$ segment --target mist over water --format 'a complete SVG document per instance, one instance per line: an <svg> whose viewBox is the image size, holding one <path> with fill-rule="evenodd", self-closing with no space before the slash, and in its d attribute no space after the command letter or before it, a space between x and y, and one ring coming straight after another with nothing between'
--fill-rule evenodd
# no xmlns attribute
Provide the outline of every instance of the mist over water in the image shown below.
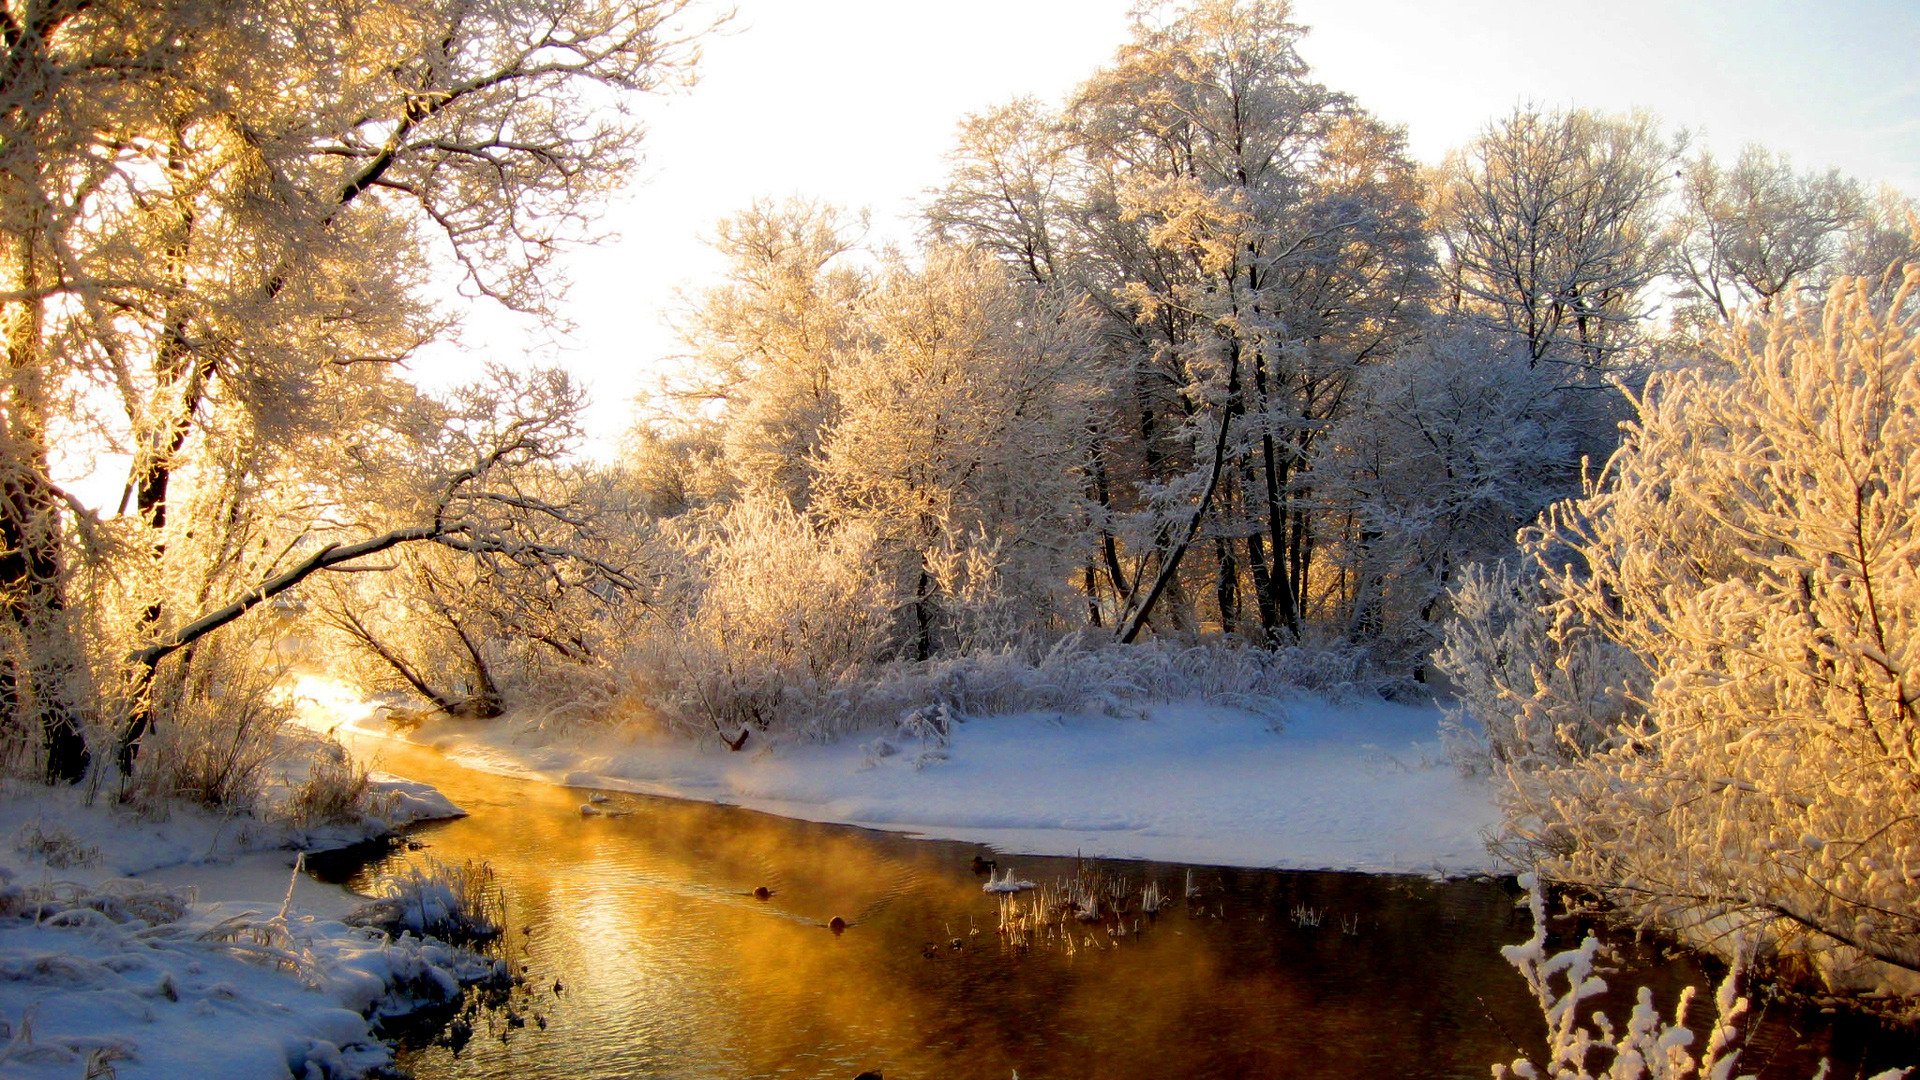
<svg viewBox="0 0 1920 1080"><path fill-rule="evenodd" d="M998 934L999 904L971 862L981 849L687 802L616 795L583 815L587 792L473 773L417 748L380 745L379 767L437 785L472 816L417 831L421 846L332 871L360 884L408 859L489 860L505 891L510 925L500 945L526 980L507 1005L474 1013L474 1034L457 1055L432 1031L416 1033L400 1060L418 1078L599 1077L845 1077L876 1069L888 1077L1156 1078L1177 1077L1486 1077L1490 1063L1538 1052L1539 1011L1497 948L1527 936L1526 916L1501 883L1324 873L1191 868L1197 896L1187 897L1187 866L985 855L1040 884L1077 876L1125 881L1132 908L1120 920L1066 921L1073 947L1058 932L1019 948ZM1835 1037L1777 1009L1742 1072L1804 1077ZM1651 985L1666 1010L1682 985L1711 979L1689 963L1634 950L1631 971L1610 981ZM1154 880L1171 901L1157 918L1139 912L1140 890ZM1856 1058L1863 1031L1841 1036L1838 1057ZM1624 1020L1630 999L1615 993L1605 1007Z"/></svg>

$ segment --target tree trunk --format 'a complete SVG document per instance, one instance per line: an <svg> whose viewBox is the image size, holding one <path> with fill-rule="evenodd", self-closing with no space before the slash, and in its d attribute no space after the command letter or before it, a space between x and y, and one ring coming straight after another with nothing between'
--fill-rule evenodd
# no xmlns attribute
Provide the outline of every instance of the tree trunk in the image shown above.
<svg viewBox="0 0 1920 1080"><path fill-rule="evenodd" d="M1128 644L1135 640L1158 602L1172 583L1184 556L1196 536L1210 508L1224 470L1232 418L1231 408L1222 408L1218 432L1214 444L1207 482L1182 534L1165 553L1158 571L1144 598L1120 624L1118 638L1121 643ZM1228 379L1228 402L1238 400L1240 384L1239 350L1236 344L1229 348Z"/></svg>
<svg viewBox="0 0 1920 1080"><path fill-rule="evenodd" d="M1082 586L1086 599L1088 615L1088 625L1099 629L1103 624L1098 594L1098 579L1094 564L1090 561L1083 565Z"/></svg>
<svg viewBox="0 0 1920 1080"><path fill-rule="evenodd" d="M1240 621L1239 574L1230 539L1225 537L1215 537L1216 563L1216 598L1222 632L1235 633Z"/></svg>
<svg viewBox="0 0 1920 1080"><path fill-rule="evenodd" d="M932 610L933 581L922 555L917 577L913 607L915 622L913 648L915 660L923 662L931 658L933 651L933 617Z"/></svg>
<svg viewBox="0 0 1920 1080"><path fill-rule="evenodd" d="M0 614L13 640L0 670L0 705L7 723L28 737L38 733L48 782L79 782L91 763L79 711L71 696L71 683L81 658L68 625L60 503L49 478L44 384L46 359L43 353L43 293L49 278L33 232L25 230L1 240L0 267L10 263L16 287L27 298L0 305L6 329L0 434Z"/></svg>

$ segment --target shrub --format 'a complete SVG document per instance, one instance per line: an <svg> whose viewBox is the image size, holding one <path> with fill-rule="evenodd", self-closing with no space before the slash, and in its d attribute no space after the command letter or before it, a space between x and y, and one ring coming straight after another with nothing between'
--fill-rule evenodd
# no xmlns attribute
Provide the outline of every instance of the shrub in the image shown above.
<svg viewBox="0 0 1920 1080"><path fill-rule="evenodd" d="M489 863L470 860L456 866L427 858L398 874L383 878L373 889L376 900L351 916L348 921L362 925L377 926L393 933L405 931L450 941L469 941L493 937L503 932L505 921L504 897Z"/></svg>
<svg viewBox="0 0 1920 1080"><path fill-rule="evenodd" d="M320 825L355 823L383 809L374 805L370 775L365 766L356 761L336 742L328 739L313 748L306 778L295 786L282 808L283 815L296 827L305 828Z"/></svg>
<svg viewBox="0 0 1920 1080"><path fill-rule="evenodd" d="M262 790L265 767L275 753L277 733L291 719L291 707L275 689L285 670L271 658L270 642L233 634L208 638L191 655L191 666L184 680L166 687L164 700L156 702L157 723L142 742L139 770L129 794L138 801L182 799L220 811L252 810Z"/></svg>
<svg viewBox="0 0 1920 1080"><path fill-rule="evenodd" d="M1920 994L1920 315L1918 267L1895 296L1878 295L1859 282L1835 286L1827 301L1728 331L1710 360L1656 380L1640 399L1624 445L1581 499L1554 508L1525 541L1541 573L1539 598L1519 620L1546 620L1547 630L1514 636L1513 690L1467 697L1491 733L1509 726L1532 744L1535 718L1577 715L1594 690L1569 677L1568 643L1590 637L1635 656L1647 673L1637 684L1613 672L1606 692L1636 700L1607 738L1565 754L1531 754L1509 800L1509 823L1520 839L1542 843L1545 873L1594 888L1639 917L1712 941L1740 931L1769 959L1840 989L1889 988Z"/></svg>
<svg viewBox="0 0 1920 1080"><path fill-rule="evenodd" d="M1527 874L1521 881L1529 890L1534 934L1522 944L1503 947L1502 954L1527 982L1544 1014L1546 1037L1545 1069L1524 1057L1492 1069L1495 1078L1552 1076L1556 1080L1729 1080L1745 1041L1737 1025L1748 1015L1748 1000L1738 993L1743 971L1739 952L1713 998L1715 1011L1704 1048L1697 1059L1690 1050L1696 1037L1686 1024L1697 991L1691 986L1682 991L1671 1022L1661 1017L1647 988L1639 988L1636 1005L1625 1028L1616 1028L1612 1020L1598 1011L1582 1018L1581 1005L1607 990L1607 984L1595 971L1600 942L1589 933L1579 947L1550 955L1546 952L1547 929L1544 900L1537 878ZM1899 1069L1879 1073L1871 1080L1899 1080L1911 1070ZM1824 1063L1817 1075L1826 1075ZM1565 989L1554 988L1557 979Z"/></svg>

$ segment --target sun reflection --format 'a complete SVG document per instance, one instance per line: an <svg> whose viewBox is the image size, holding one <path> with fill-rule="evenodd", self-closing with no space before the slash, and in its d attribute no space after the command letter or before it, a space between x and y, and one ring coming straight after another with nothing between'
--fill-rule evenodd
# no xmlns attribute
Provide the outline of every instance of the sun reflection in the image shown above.
<svg viewBox="0 0 1920 1080"><path fill-rule="evenodd" d="M324 734L332 734L344 727L350 728L372 715L376 707L355 688L337 678L313 672L302 672L280 686L275 692L278 702L293 705L293 721L299 725Z"/></svg>

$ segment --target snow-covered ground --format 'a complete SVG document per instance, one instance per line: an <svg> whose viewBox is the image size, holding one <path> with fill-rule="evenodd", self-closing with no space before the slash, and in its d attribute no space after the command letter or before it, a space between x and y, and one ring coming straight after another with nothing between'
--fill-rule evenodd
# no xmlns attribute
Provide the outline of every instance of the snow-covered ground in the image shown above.
<svg viewBox="0 0 1920 1080"><path fill-rule="evenodd" d="M470 953L408 937L397 941L341 921L357 898L294 872L291 845L324 847L363 838L405 821L459 813L435 791L387 777L377 782L393 795L388 819L316 832L177 807L160 821L115 806L107 794L88 803L80 790L17 783L0 791L0 1075L16 1078L312 1077L355 1075L391 1060L390 1050L373 1037L368 1017L450 994L492 967Z"/></svg>
<svg viewBox="0 0 1920 1080"><path fill-rule="evenodd" d="M1221 865L1393 872L1470 872L1497 868L1483 838L1499 817L1487 786L1463 777L1448 763L1438 737L1439 709L1372 700L1338 704L1300 697L1277 719L1213 705L1166 705L1132 718L1030 714L974 719L953 726L949 745L870 736L829 744L749 742L737 755L717 745L612 733L566 745L544 745L510 719L486 723L442 718L402 731L367 709L317 714L316 722L431 745L468 767L560 783L728 803L807 820L844 823L985 844L1010 853L1136 858Z"/></svg>

